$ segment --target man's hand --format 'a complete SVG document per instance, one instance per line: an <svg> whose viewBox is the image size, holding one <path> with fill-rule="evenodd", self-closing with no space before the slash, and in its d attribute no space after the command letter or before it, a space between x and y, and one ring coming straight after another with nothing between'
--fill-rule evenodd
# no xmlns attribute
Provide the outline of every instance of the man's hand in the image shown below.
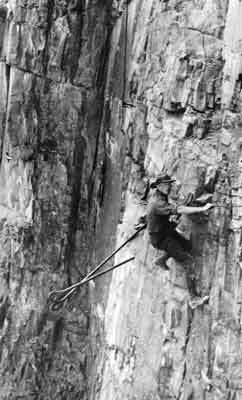
<svg viewBox="0 0 242 400"><path fill-rule="evenodd" d="M212 208L213 207L215 206L211 203L208 203L203 206L203 210L206 211Z"/></svg>

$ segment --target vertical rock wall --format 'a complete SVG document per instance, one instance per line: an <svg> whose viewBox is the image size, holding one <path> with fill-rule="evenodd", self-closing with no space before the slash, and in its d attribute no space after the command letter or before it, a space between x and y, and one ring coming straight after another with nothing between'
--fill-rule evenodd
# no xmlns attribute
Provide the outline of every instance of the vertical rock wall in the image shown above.
<svg viewBox="0 0 242 400"><path fill-rule="evenodd" d="M0 5L0 144L1 148L0 189L0 275L0 399L21 399L159 400L224 399L237 400L241 398L241 211L241 74L241 38L240 19L242 8L241 0L141 0L121 1L1 0ZM154 262L160 254L150 245L147 231L142 232L114 258L116 263L135 254L135 261L98 280L93 288L84 287L63 310L53 313L47 307L46 298L51 288L67 286L86 274L90 264L98 262L131 234L139 217L145 214L147 205L144 195L148 180L166 169L178 183L177 198L181 201L189 192L197 196L205 192L212 194L214 209L204 218L183 219L180 228L188 235L192 235L196 250L196 278L200 294L209 296L209 302L193 310L188 305L189 297L183 267L171 258L167 271Z"/></svg>
<svg viewBox="0 0 242 400"><path fill-rule="evenodd" d="M190 192L197 196L205 192L212 194L214 209L204 218L183 218L180 229L192 236L196 250L196 280L201 296L209 295L209 302L193 310L188 306L189 295L186 285L183 267L173 259L168 260L169 270L164 270L154 262L159 254L150 244L147 232L142 233L116 257L116 263L135 254L136 260L114 272L109 289L105 315L100 315L100 324L103 328L103 340L93 385L92 399L132 400L171 399L189 400L194 399L240 399L242 395L241 378L241 226L241 112L240 108L241 86L241 31L240 24L242 4L239 0L224 1L216 0L182 1L132 0L122 14L123 28L116 24L113 33L113 41L126 47L127 84L125 98L126 105L122 131L125 136L126 154L123 171L123 194L122 213L117 232L117 245L133 232L133 227L139 217L145 214L146 202L142 199L148 179L165 170L175 178L179 186L178 195L179 201ZM112 78L116 79L118 66L114 64ZM116 45L111 50L111 58L118 49ZM119 130L112 146L118 143ZM121 38L127 31L127 40ZM116 95L111 91L114 102Z"/></svg>
<svg viewBox="0 0 242 400"><path fill-rule="evenodd" d="M54 313L49 310L46 300L51 289L64 287L78 280L86 274L91 259L97 213L101 203L103 175L105 156L101 131L103 115L104 93L111 25L110 9L105 2L89 1L31 1L0 1L0 143L1 147L0 192L0 273L1 277L0 292L0 399L87 399L87 357L90 352L88 344L89 310L88 288L84 287L67 308Z"/></svg>

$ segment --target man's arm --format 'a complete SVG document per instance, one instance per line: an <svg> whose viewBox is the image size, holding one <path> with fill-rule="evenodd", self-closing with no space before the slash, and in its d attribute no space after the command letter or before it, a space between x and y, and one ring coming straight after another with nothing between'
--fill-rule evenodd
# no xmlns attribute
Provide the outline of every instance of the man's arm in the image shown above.
<svg viewBox="0 0 242 400"><path fill-rule="evenodd" d="M208 203L205 205L200 207L196 207L188 206L181 205L177 207L177 213L181 214L190 215L197 213L202 213L212 208L214 204Z"/></svg>
<svg viewBox="0 0 242 400"><path fill-rule="evenodd" d="M149 216L154 210L156 215L165 215L169 216L173 214L177 214L177 207L174 205L164 205L164 206L154 203L149 207L147 214L148 215L144 215L139 218L138 223L135 224L135 229L139 229L142 225L146 225L149 218Z"/></svg>
<svg viewBox="0 0 242 400"><path fill-rule="evenodd" d="M177 212L177 207L174 205L170 204L168 205L163 205L165 206L160 205L156 205L155 208L156 213L160 215L165 215L176 214Z"/></svg>

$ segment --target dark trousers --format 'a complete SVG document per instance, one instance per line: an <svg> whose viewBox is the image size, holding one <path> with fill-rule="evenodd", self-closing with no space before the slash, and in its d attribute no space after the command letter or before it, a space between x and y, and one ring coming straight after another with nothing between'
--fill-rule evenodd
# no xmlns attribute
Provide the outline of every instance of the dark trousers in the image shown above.
<svg viewBox="0 0 242 400"><path fill-rule="evenodd" d="M164 232L161 233L157 232L150 232L150 240L153 247L160 250L166 251L167 255L167 258L172 257L182 264L186 270L187 284L189 290L193 295L197 295L195 274L194 265L194 261L192 255L192 245L190 241L181 236L176 230L168 232L164 239Z"/></svg>
<svg viewBox="0 0 242 400"><path fill-rule="evenodd" d="M164 238L164 233L154 232L150 232L150 239L151 243L154 248L166 251L169 257L173 257L180 262L184 262L191 257L192 245L190 241L181 236L176 230L169 232L168 231L166 236Z"/></svg>

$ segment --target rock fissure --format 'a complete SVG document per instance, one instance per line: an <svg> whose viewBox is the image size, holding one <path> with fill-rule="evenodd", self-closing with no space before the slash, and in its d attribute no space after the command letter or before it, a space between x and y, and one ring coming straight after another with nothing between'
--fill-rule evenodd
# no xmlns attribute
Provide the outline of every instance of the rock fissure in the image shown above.
<svg viewBox="0 0 242 400"><path fill-rule="evenodd" d="M91 210L93 200L94 188L95 174L99 175L99 200L101 206L104 197L104 193L106 173L107 164L106 143L106 125L108 127L108 120L110 112L110 106L108 89L106 86L106 79L108 72L108 65L110 46L111 36L113 27L109 25L106 35L106 39L103 48L101 52L101 63L97 71L96 79L96 83L98 90L97 99L99 110L98 120L99 124L98 131L96 139L95 151L94 155L92 168L89 180L89 195L88 193L89 210ZM98 167L98 163L100 163L102 167ZM102 160L100 162L100 151ZM94 224L94 232L95 230L95 222Z"/></svg>
<svg viewBox="0 0 242 400"><path fill-rule="evenodd" d="M54 11L55 1L53 0L48 0L47 4L46 5L47 9L47 13L45 35L45 41L43 53L43 71L45 76L47 73L48 63L49 61L48 48L50 37L50 32L52 24L52 19Z"/></svg>
<svg viewBox="0 0 242 400"><path fill-rule="evenodd" d="M68 232L67 235L67 241L64 258L65 267L67 271L67 284L70 285L73 283L71 277L72 276L71 271L73 267L73 256L75 252L76 242L76 234L78 223L79 208L81 197L81 191L83 168L84 160L84 156L86 148L86 144L84 139L81 134L83 127L79 126L79 131L75 139L74 144L73 163L73 167L70 173L72 183L71 186L71 201ZM85 267L83 272L85 274Z"/></svg>
<svg viewBox="0 0 242 400"><path fill-rule="evenodd" d="M47 74L40 74L32 70L24 68L16 64L12 63L13 64L7 63L3 63L7 66L6 67L12 68L10 67L14 67L15 69L25 73L33 75L35 77L40 78L49 82L50 83L55 83L53 84L58 85L62 86L64 82L61 81L61 79L55 79ZM72 86L78 88L82 89L80 90L90 91L90 87L86 86L84 84L71 81L73 82L69 83Z"/></svg>
<svg viewBox="0 0 242 400"><path fill-rule="evenodd" d="M213 37L217 39L220 39L220 37L211 33L204 31L201 30L197 28L191 27L184 27L182 28L197 32L201 33L203 35L207 35Z"/></svg>
<svg viewBox="0 0 242 400"><path fill-rule="evenodd" d="M5 70L6 88L6 101L4 114L2 120L2 128L3 134L1 140L1 145L0 152L1 156L0 160L2 160L3 154L4 135L5 135L6 126L8 115L9 97L10 76L10 71L11 67L9 65L5 64Z"/></svg>

